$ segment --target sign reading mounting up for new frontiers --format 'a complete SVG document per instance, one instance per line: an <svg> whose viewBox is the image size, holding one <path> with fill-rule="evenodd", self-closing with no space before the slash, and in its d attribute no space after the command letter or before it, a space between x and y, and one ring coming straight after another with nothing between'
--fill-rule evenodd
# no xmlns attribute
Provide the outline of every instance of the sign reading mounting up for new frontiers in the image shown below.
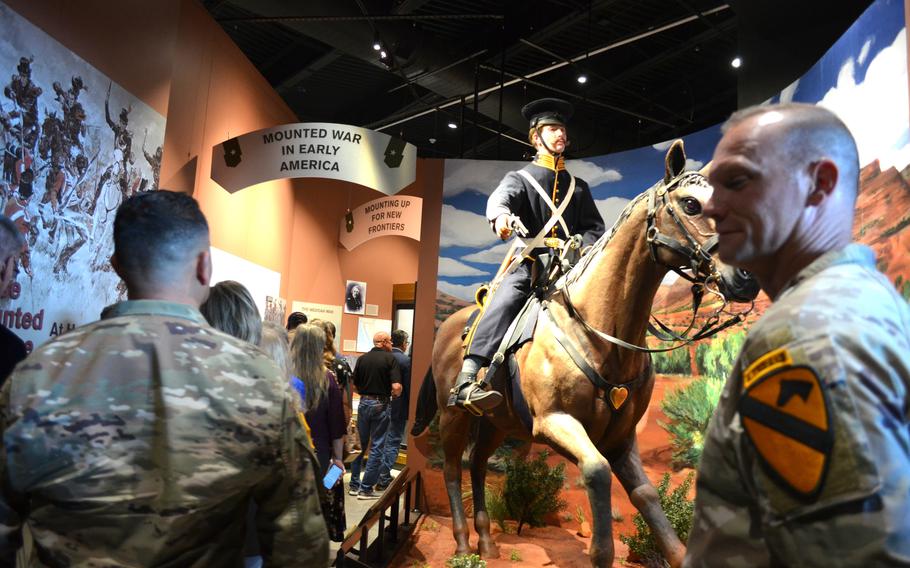
<svg viewBox="0 0 910 568"><path fill-rule="evenodd" d="M345 181L369 187L391 196L416 180L416 147L402 140L383 133L349 125L329 123L295 123L254 131L225 141L213 147L211 178L231 193L252 185L277 179L296 178L325 178Z"/></svg>

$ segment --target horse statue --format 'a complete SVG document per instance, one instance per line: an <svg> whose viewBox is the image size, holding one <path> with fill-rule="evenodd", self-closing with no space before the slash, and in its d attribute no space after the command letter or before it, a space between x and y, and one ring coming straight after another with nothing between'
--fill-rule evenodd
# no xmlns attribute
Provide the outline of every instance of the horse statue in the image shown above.
<svg viewBox="0 0 910 568"><path fill-rule="evenodd" d="M656 537L660 549L672 567L681 565L685 551L661 507L656 490L643 471L636 438L636 427L650 401L654 379L649 350L643 347L654 297L666 273L673 269L693 282L693 323L702 292L716 294L723 302L710 319L716 325L730 298L746 303L755 298L759 287L746 273L719 264L709 253L717 242L713 223L701 213L713 190L702 173L683 170L686 162L682 141L675 141L667 153L665 178L630 202L610 232L601 237L575 267L544 296L532 338L516 349L513 363L498 366L491 382L507 400L479 419L460 409L446 408L446 401L463 359L462 334L473 308L469 306L450 316L438 330L432 353L432 364L422 386L413 435L419 434L441 408L440 431L445 458L444 476L452 514L457 555L470 553L468 528L462 501L461 462L474 419L478 421L470 468L475 528L479 536L478 551L482 557L497 558L500 552L490 536L490 521L485 502L486 461L507 436L544 443L580 467L593 514L593 536L589 554L593 567L611 567L614 556L611 516L611 478L614 473ZM729 325L729 321L684 337L676 335L682 345ZM520 371L520 387L510 387L508 370L516 363Z"/></svg>

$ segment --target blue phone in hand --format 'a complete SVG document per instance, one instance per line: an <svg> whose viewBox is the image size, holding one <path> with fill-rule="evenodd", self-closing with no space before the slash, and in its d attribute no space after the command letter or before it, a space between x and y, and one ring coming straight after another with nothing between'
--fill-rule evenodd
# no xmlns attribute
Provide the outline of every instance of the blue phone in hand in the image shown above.
<svg viewBox="0 0 910 568"><path fill-rule="evenodd" d="M337 482L343 472L341 468L334 464L328 469L328 470L324 478L323 482L325 489L332 489Z"/></svg>

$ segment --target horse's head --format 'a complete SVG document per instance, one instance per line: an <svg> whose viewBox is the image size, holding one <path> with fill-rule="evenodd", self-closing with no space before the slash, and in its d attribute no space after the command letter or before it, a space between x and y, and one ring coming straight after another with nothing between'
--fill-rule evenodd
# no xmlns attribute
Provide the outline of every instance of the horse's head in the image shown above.
<svg viewBox="0 0 910 568"><path fill-rule="evenodd" d="M713 221L703 215L703 209L713 191L705 176L698 171L685 171L686 159L682 140L677 140L670 147L666 156L665 178L645 194L647 201L647 239L652 257L655 261L695 283L716 284L719 292L728 300L747 302L752 300L757 296L759 288L757 281L747 272L722 263L715 256L717 237Z"/></svg>

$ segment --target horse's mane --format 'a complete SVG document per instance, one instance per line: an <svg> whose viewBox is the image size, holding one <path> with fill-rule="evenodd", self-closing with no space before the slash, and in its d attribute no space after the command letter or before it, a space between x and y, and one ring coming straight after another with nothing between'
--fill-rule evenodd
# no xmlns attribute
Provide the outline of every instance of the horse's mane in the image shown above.
<svg viewBox="0 0 910 568"><path fill-rule="evenodd" d="M582 275L594 258L600 255L611 240L641 201L650 196L652 192L656 191L662 186L668 187L670 191L680 185L689 185L693 180L695 185L703 186L708 184L704 175L697 171L684 171L668 182L661 180L656 183L643 192L639 194L627 204L609 231L599 237L578 264L573 267L565 277L565 285L570 285Z"/></svg>

